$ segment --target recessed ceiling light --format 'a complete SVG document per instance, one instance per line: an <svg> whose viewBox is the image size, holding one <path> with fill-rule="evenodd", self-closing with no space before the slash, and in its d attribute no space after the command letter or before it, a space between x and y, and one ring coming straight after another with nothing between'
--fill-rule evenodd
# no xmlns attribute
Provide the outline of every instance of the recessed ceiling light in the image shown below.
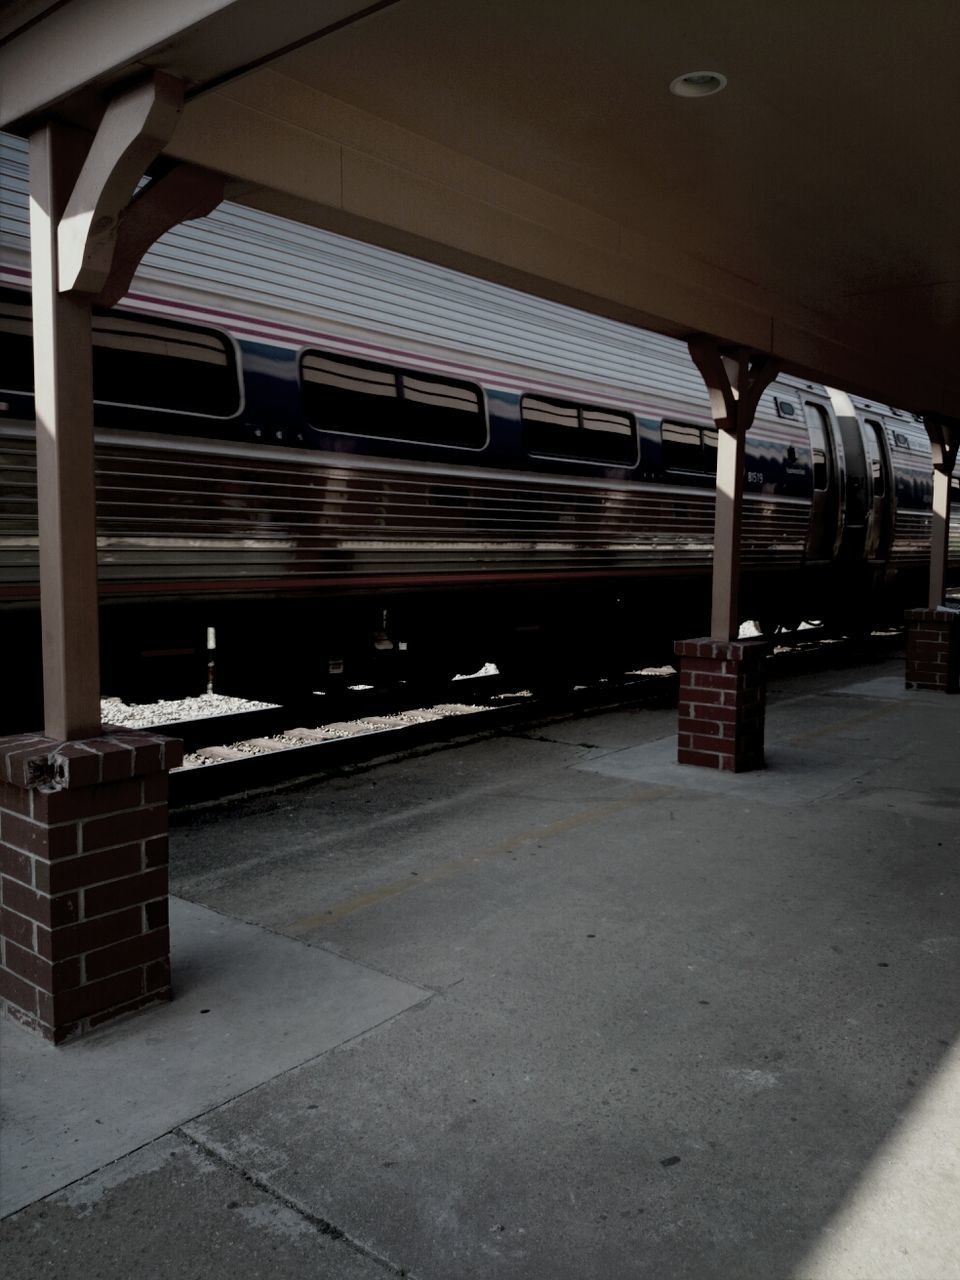
<svg viewBox="0 0 960 1280"><path fill-rule="evenodd" d="M714 94L722 90L728 84L725 76L716 72L702 71L684 74L674 79L669 86L670 92L680 97L702 97Z"/></svg>

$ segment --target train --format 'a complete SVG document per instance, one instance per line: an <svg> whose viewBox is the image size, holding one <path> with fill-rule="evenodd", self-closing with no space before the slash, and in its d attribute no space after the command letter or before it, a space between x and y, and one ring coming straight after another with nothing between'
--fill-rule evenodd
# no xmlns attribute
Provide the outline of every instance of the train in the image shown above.
<svg viewBox="0 0 960 1280"><path fill-rule="evenodd" d="M218 691L278 701L348 683L440 682L490 663L530 684L607 674L670 658L672 640L708 630L717 438L705 388L682 342L243 206L226 203L207 218L169 231L147 254L126 297L114 309L95 308L93 340L102 687L104 692L137 702L203 691L212 655ZM839 631L894 619L925 596L930 539L931 449L921 420L910 413L785 374L764 393L746 443L741 612L769 635L812 619ZM7 687L0 732L36 726L41 696L26 149L5 136L0 141L0 602L7 670L19 672L15 688ZM955 528L949 558L952 581L960 570L960 538Z"/></svg>

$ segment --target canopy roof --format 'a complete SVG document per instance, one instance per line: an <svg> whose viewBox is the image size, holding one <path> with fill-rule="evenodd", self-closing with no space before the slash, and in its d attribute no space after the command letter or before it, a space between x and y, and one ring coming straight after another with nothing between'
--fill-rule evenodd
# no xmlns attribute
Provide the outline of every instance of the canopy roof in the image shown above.
<svg viewBox="0 0 960 1280"><path fill-rule="evenodd" d="M960 332L960 75L960 7L951 0L879 0L869 5L828 0L604 0L599 5L563 0L391 0L365 7L348 0L285 5L255 0L124 0L13 0L0 16L0 126L24 134L51 114L93 128L107 96L152 67L188 81L190 100L166 153L232 175L230 197L676 336L704 332L778 354L791 369L910 409L960 415L957 345ZM729 83L715 96L684 99L667 91L674 77L696 71L720 71Z"/></svg>

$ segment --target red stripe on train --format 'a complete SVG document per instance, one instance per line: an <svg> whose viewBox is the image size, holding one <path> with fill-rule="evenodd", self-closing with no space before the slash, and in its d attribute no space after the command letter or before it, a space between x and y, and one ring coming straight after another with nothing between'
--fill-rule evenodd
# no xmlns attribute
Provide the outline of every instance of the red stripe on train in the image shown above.
<svg viewBox="0 0 960 1280"><path fill-rule="evenodd" d="M500 572L484 572L457 574L401 575L354 578L317 578L237 579L158 581L139 583L99 583L99 591L102 596L147 593L193 592L206 591L303 590L325 587L418 586L457 584L466 582L511 583L521 581L592 579L603 577L659 576L665 574L708 572L710 568L705 562L703 566L681 566L635 569L612 569L576 571L542 571L507 574ZM39 595L39 585L0 586L0 599L36 599Z"/></svg>

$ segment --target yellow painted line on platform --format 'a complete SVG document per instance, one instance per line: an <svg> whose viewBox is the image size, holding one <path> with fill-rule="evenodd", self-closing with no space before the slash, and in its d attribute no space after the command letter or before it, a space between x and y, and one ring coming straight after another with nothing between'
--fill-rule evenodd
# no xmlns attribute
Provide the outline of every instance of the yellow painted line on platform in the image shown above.
<svg viewBox="0 0 960 1280"><path fill-rule="evenodd" d="M882 708L840 721L820 729L796 736L788 740L791 745L795 745L837 733L883 717L902 709L903 703L893 703Z"/></svg>
<svg viewBox="0 0 960 1280"><path fill-rule="evenodd" d="M674 791L673 787L648 785L637 788L626 798L587 810L550 824L519 833L464 857L458 857L400 880L389 883L318 913L301 918L284 927L282 931L289 935L304 933L339 920L358 911L410 892L418 888L475 868L480 864L533 843L556 836L645 802L655 800Z"/></svg>

